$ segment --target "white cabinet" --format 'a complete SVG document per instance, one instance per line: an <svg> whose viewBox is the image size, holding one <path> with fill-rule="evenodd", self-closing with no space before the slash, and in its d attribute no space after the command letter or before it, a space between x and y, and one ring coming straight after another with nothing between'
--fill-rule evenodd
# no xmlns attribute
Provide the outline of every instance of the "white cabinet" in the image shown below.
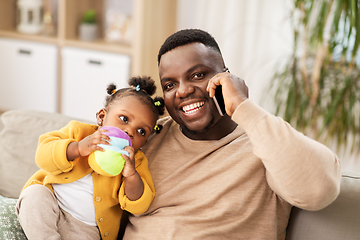
<svg viewBox="0 0 360 240"><path fill-rule="evenodd" d="M12 109L29 109L53 112L57 112L57 68L58 50L56 46L51 44L37 43L4 38L0 38L0 111L4 111Z"/></svg>
<svg viewBox="0 0 360 240"><path fill-rule="evenodd" d="M62 50L62 74L61 107L61 113L73 117L92 121L96 121L96 112L103 108L106 96L108 96L106 90L107 86L111 83L115 83L118 88L127 87L130 69L130 57L127 55L101 52L70 47L64 47Z"/></svg>
<svg viewBox="0 0 360 240"><path fill-rule="evenodd" d="M1 42L0 49L0 112L17 108L30 108L48 111L53 111L65 113L74 116L84 117L93 119L94 114L87 111L97 111L99 106L86 110L85 107L100 99L100 106L106 95L106 84L98 85L109 79L118 83L125 79L120 78L128 73L129 67L125 69L124 65L130 65L127 57L120 54L131 56L131 64L130 69L131 75L149 75L159 84L156 56L158 50L164 39L176 30L176 14L177 1L161 0L125 0L132 3L131 23L130 30L134 33L131 42L113 42L107 41L103 30L99 32L99 39L95 41L80 41L78 33L79 21L86 10L93 9L100 14L100 29L107 30L104 21L108 4L108 0L52 0L52 14L55 31L55 35L39 35L21 34L16 29L17 11L16 0L0 0L0 38L12 38L11 42L15 44L15 39L22 41L30 41L41 49L48 49L48 44L53 44L52 51L48 51L44 56L38 58L38 50L34 52L33 48L24 48L19 55L19 48L15 48L15 53ZM88 53L79 53L77 57L91 55L92 51L101 51L105 59L106 65L96 66L96 58L94 64L79 63L83 60L76 60L72 58L70 49L63 52L69 52L69 57L64 53L64 59L60 56L63 48L75 48L88 49ZM86 91L92 96L85 104L79 101L85 94L78 91ZM115 66L109 66L119 59L125 59ZM69 109L72 105L81 107L73 110ZM57 71L56 80L54 75L48 73ZM105 53L116 53L119 58L113 55ZM77 91L73 91L76 87L82 87ZM81 72L75 72L78 66ZM99 73L101 69L105 70L103 74ZM96 78L97 83L90 84ZM107 63L108 56L112 63ZM67 77L64 81L62 73ZM70 89L63 86L70 85ZM26 54L32 49L31 54ZM58 86L55 91L53 86ZM76 82L71 82L73 78ZM12 54L16 56L8 56Z"/></svg>

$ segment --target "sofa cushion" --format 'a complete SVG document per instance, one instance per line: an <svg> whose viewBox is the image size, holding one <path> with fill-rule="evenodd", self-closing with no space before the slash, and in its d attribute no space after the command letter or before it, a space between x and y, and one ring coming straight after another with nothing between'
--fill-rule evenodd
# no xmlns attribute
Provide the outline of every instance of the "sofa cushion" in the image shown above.
<svg viewBox="0 0 360 240"><path fill-rule="evenodd" d="M7 198L0 196L0 239L13 240L25 240L27 239L18 220L17 216L15 212L15 207L17 199Z"/></svg>
<svg viewBox="0 0 360 240"><path fill-rule="evenodd" d="M66 125L72 118L60 114L43 112L31 110L13 110L5 112L0 116L3 124L3 128L0 133L0 195L17 199L25 183L38 168L35 162L35 154L39 136L44 133L58 129Z"/></svg>
<svg viewBox="0 0 360 240"><path fill-rule="evenodd" d="M287 240L348 240L359 239L360 233L360 174L352 173L344 173L341 180L341 186L340 193L336 200L327 207L319 211L314 211L314 212L302 210L294 207L292 210L287 231Z"/></svg>

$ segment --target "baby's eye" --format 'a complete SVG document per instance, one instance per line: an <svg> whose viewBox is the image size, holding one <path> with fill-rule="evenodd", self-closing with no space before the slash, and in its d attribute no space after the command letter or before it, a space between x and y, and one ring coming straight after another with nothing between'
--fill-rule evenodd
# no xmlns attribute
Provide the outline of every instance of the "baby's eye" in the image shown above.
<svg viewBox="0 0 360 240"><path fill-rule="evenodd" d="M142 135L143 136L147 135L146 134L146 130L142 129L138 129L138 133Z"/></svg>
<svg viewBox="0 0 360 240"><path fill-rule="evenodd" d="M122 115L121 117L120 115L120 118L123 122L128 123L128 117Z"/></svg>

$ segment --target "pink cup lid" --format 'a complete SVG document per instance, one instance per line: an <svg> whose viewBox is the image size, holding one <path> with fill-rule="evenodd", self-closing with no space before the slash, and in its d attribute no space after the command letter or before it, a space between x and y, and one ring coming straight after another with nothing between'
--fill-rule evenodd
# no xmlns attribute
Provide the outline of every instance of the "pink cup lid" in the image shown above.
<svg viewBox="0 0 360 240"><path fill-rule="evenodd" d="M105 126L100 129L102 129L107 130L106 135L108 135L110 137L115 137L119 138L126 139L129 141L130 146L132 146L130 137L122 130L116 127L110 126Z"/></svg>

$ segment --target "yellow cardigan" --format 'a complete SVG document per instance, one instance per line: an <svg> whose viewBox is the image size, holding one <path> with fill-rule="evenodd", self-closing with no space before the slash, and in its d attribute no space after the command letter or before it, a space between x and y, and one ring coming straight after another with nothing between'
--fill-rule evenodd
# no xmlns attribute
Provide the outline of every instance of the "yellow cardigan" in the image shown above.
<svg viewBox="0 0 360 240"><path fill-rule="evenodd" d="M103 176L93 171L89 166L88 161L88 157L80 157L72 161L68 161L66 155L66 150L69 143L81 140L89 135L94 133L98 128L98 126L83 123L75 121L71 121L68 125L59 130L45 134L40 137L35 159L37 164L41 169L34 174L27 182L24 187L34 184L42 184L52 190L52 183L59 183L61 184L73 182L91 173L93 178L93 197L95 208L96 219L102 238L111 239L116 239L118 234L122 213L122 209L134 214L140 214L146 211L150 205L155 195L155 190L150 172L148 168L148 161L144 154L139 150L135 155L135 167L141 177L144 184L144 191L140 199L131 202L124 193L124 181L121 174L117 176L111 177Z"/></svg>

